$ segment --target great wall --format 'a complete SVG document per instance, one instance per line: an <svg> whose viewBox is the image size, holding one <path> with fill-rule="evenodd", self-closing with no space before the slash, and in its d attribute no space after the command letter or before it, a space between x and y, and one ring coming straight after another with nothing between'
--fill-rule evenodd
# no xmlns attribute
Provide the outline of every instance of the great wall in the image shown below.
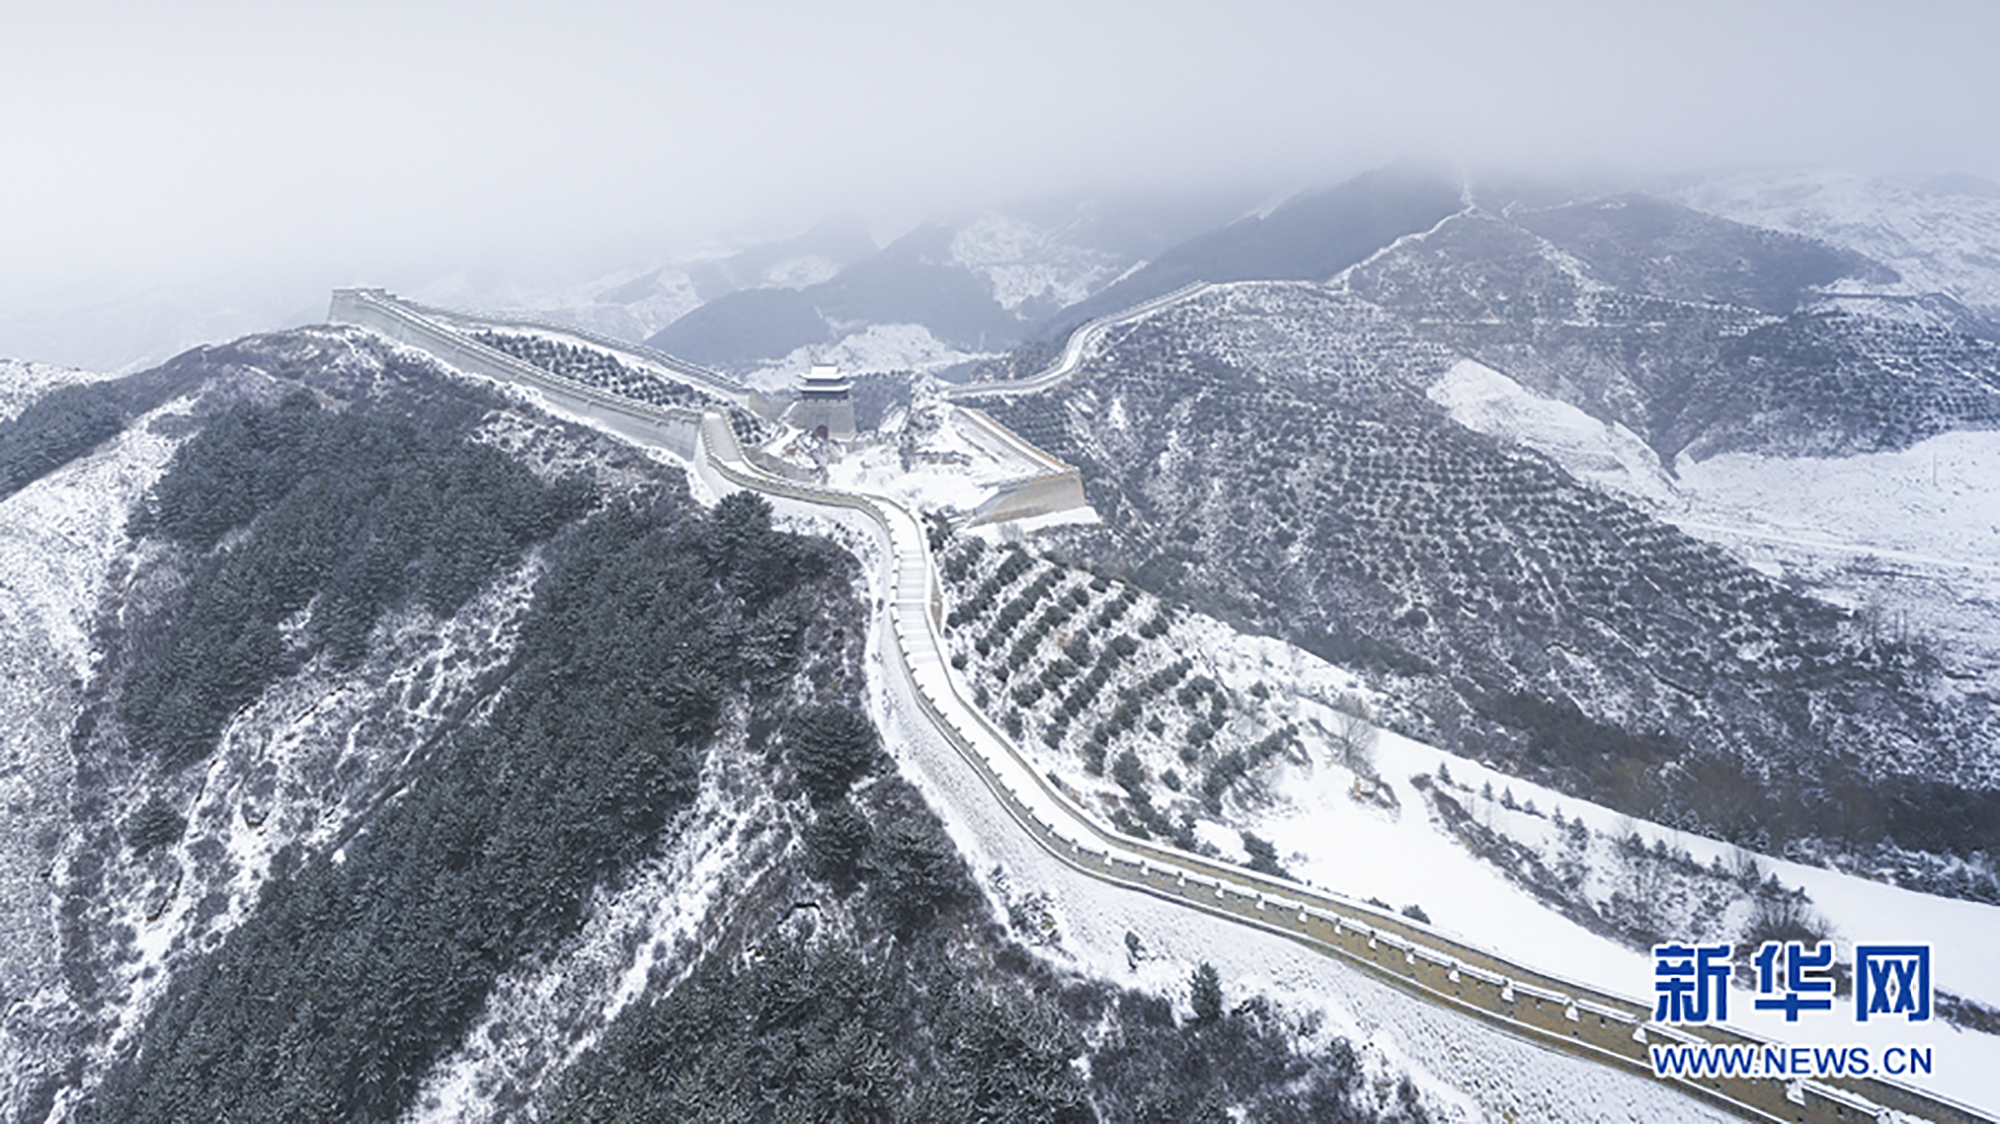
<svg viewBox="0 0 2000 1124"><path fill-rule="evenodd" d="M752 391L710 371L565 327L426 309L373 289L336 289L328 320L370 329L462 371L531 389L558 409L679 457L717 495L749 488L798 513L855 516L879 542L887 571L886 635L895 688L911 701L937 736L922 752L950 747L932 766L968 770L1011 822L1048 856L1091 879L1294 940L1434 1005L1556 1051L1655 1081L1739 1118L1756 1121L1835 1122L1903 1117L1954 1124L1992 1119L1938 1095L1886 1079L1655 1078L1648 1048L1657 1043L1754 1043L1725 1028L1664 1026L1650 1021L1651 1006L1516 963L1381 909L1296 883L1133 839L1102 825L1034 770L1016 746L962 695L946 660L941 628L943 594L921 518L890 498L826 488L744 448L724 409L756 406ZM480 327L530 327L607 349L713 397L716 408L660 407L571 381L469 338ZM1203 290L1198 284L1079 328L1050 369L1017 383L967 385L952 396L1033 393L1073 377L1091 345L1113 329ZM1018 517L1082 495L1070 469L985 418L995 440L1024 445L1049 468L1013 504L979 512L982 522Z"/></svg>

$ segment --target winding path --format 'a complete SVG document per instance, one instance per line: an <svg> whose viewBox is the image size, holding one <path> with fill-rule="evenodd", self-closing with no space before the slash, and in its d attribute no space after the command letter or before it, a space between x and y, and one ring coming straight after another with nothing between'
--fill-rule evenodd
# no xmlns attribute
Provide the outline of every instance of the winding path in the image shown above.
<svg viewBox="0 0 2000 1124"><path fill-rule="evenodd" d="M1085 353L1114 329L1138 321L1173 304L1196 296L1212 287L1209 283L1198 281L1114 314L1088 322L1071 333L1057 359L1042 371L1026 379L959 384L945 389L945 396L953 400L984 397L1009 397L1042 392L1067 382L1080 367Z"/></svg>
<svg viewBox="0 0 2000 1124"><path fill-rule="evenodd" d="M1409 919L1316 889L1121 835L1098 822L1038 773L1013 743L964 698L949 668L940 628L944 597L924 527L915 513L887 497L836 490L770 474L750 462L724 414L655 407L587 388L516 363L527 371L479 371L618 412L642 432L656 432L719 494L744 488L808 510L859 517L882 545L888 595L885 663L944 744L975 772L1015 826L1057 861L1096 880L1298 941L1425 1001L1566 1054L1652 1079L1649 1045L1676 1042L1747 1043L1756 1041L1723 1028L1664 1026L1650 1022L1651 1006L1515 963L1483 949L1445 937ZM1655 1079L1734 1116L1753 1121L1848 1121L1884 1118L1886 1109L1938 1122L1991 1121L1978 1111L1923 1091L1880 1079L1785 1082L1750 1078ZM1103 333L1200 290L1190 288L1079 329L1059 361L1033 380L980 387L980 394L1046 389L1075 374L1084 349ZM412 334L407 310L389 325L392 337L423 348L426 333ZM454 338L437 356L457 366L465 351ZM362 315L349 321L378 326Z"/></svg>

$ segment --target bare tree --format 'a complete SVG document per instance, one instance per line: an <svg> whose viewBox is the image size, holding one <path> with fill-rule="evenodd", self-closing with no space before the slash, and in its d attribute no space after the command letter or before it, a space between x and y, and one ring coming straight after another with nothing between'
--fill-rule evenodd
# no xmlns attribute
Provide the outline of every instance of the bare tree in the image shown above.
<svg viewBox="0 0 2000 1124"><path fill-rule="evenodd" d="M1375 720L1375 714L1364 696L1353 692L1343 694L1332 704L1334 712L1331 734L1342 755L1342 763L1357 775L1371 778L1375 777L1374 752L1380 732Z"/></svg>

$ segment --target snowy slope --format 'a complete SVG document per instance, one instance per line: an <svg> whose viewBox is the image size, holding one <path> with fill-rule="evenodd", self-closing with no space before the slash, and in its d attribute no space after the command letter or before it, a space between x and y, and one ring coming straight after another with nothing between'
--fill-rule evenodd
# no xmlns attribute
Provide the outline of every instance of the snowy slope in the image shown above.
<svg viewBox="0 0 2000 1124"><path fill-rule="evenodd" d="M105 380L117 376L44 363L0 358L0 421L8 420L18 416L21 410L49 391L65 386Z"/></svg>
<svg viewBox="0 0 2000 1124"><path fill-rule="evenodd" d="M1758 567L1808 584L1825 597L1861 610L1885 633L1910 636L1939 655L1947 669L1946 689L1971 692L2000 690L2000 433L1954 432L1933 437L1906 450L1838 458L1778 458L1733 454L1677 465L1682 493L1681 507L1665 516L1691 534L1720 543Z"/></svg>
<svg viewBox="0 0 2000 1124"><path fill-rule="evenodd" d="M1221 970L1229 1002L1260 994L1323 1017L1324 1032L1346 1035L1361 1044L1363 1066L1386 1095L1397 1072L1411 1071L1437 1119L1687 1120L1719 1118L1648 1080L1548 1051L1427 1004L1286 938L1238 926L1146 895L1105 886L1051 857L1018 828L963 760L936 738L888 665L889 617L878 614L871 632L871 711L903 770L924 790L997 905L1029 905L1049 921L1048 938L1035 942L1059 964L1184 1002L1189 969L1205 960ZM512 1069L525 1047L502 1033L496 1043L468 1050L433 1079L421 1112L428 1119L459 1118L469 1090ZM588 935L554 967L574 962L588 991L608 988L606 951L615 963L626 955L599 941L627 927L634 909L683 918L686 910L672 900L649 906L642 896L628 904L600 903ZM866 560L871 599L881 605L892 591L886 573L893 571L864 518L775 498L775 508L791 527L823 533L830 524L844 529L843 542ZM536 972L506 984L504 1003L517 1009L560 1010L574 1004L556 972ZM705 895L705 877L698 874L691 893ZM670 930L687 932L683 921L669 920Z"/></svg>
<svg viewBox="0 0 2000 1124"><path fill-rule="evenodd" d="M1815 169L1748 173L1697 182L1674 194L1685 205L1746 223L1812 236L1858 251L1897 270L1903 284L1890 290L1910 293L1943 292L1990 315L2000 314L2000 198L1930 189L1905 180Z"/></svg>
<svg viewBox="0 0 2000 1124"><path fill-rule="evenodd" d="M1935 436L1904 450L1839 457L1781 457L1732 452L1698 461L1684 454L1667 474L1653 453L1620 425L1607 425L1560 401L1537 394L1469 359L1455 365L1429 388L1428 395L1466 427L1533 449L1553 459L1578 478L1621 495L1692 535L1718 543L1764 572L1805 582L1820 596L1875 614L1882 628L1927 637L1950 667L1958 690L2000 689L2000 433L1957 431Z"/></svg>
<svg viewBox="0 0 2000 1124"><path fill-rule="evenodd" d="M1097 247L1066 242L1062 230L1044 227L1017 216L998 212L987 212L958 229L951 242L952 261L988 278L995 299L1007 310L1019 312L1029 301L1053 309L1080 301L1135 263Z"/></svg>
<svg viewBox="0 0 2000 1124"><path fill-rule="evenodd" d="M1476 431L1532 448L1561 464L1580 480L1655 504L1668 504L1676 497L1673 483L1661 469L1658 455L1624 424L1603 422L1567 403L1533 394L1513 380L1469 358L1456 363L1425 391L1430 400L1447 409L1454 421Z"/></svg>
<svg viewBox="0 0 2000 1124"><path fill-rule="evenodd" d="M1688 522L1734 523L1773 535L1795 537L1833 549L1880 554L1941 566L2000 573L2000 433L1955 432L1933 437L1906 450L1838 458L1777 458L1746 454L1727 454L1697 462L1683 456L1674 469L1689 502Z"/></svg>
<svg viewBox="0 0 2000 1124"><path fill-rule="evenodd" d="M1050 889L1056 930L1074 962L1116 979L1128 971L1148 986L1175 995L1193 958L1214 959L1234 992L1273 991L1325 1008L1337 1026L1353 1028L1390 1058L1406 1058L1449 1084L1478 1091L1465 1106L1542 1118L1682 1119L1687 1107L1657 1088L1519 1046L1406 997L1286 942L1239 930L1136 895L1103 889L1047 860L1013 828L986 823L972 830L967 817L994 817L993 801L965 788L964 772L912 725L909 706L877 680L877 718L906 768L920 773L977 869L1002 868L987 885L1004 902L1008 880ZM1356 896L1387 890L1436 910L1439 923L1518 959L1628 994L1644 995L1647 960L1574 927L1552 922L1542 905L1457 848L1429 819L1418 785L1401 780L1443 759L1434 751L1385 739L1377 759L1395 807L1356 804L1347 795L1352 785L1321 736L1306 734L1307 752L1298 766L1318 783L1274 774L1269 802L1238 801L1210 830L1246 826L1278 839L1295 870ZM1325 699L1358 686L1349 676L1278 645L1234 636L1212 622L1195 623L1208 667L1246 693L1264 683L1262 722L1290 716L1312 730L1338 724ZM1994 934L1992 909L1971 907L1916 918L1951 936L1940 941L1959 962ZM1993 1071L1992 1040L1981 1037L1965 1052L1940 1049L1940 1061L1962 1077L1946 1092L1990 1103L1993 1090L1977 1083L1977 1071ZM1940 979L1975 998L1991 994L1992 980L1960 969ZM1658 830L1591 808L1584 817L1603 833ZM1068 759L1041 762L1074 788L1102 785ZM1837 925L1851 926L1857 907L1835 905ZM1464 784L1483 777L1474 765L1456 760ZM1553 794L1520 786L1536 802L1553 805Z"/></svg>
<svg viewBox="0 0 2000 1124"><path fill-rule="evenodd" d="M0 984L8 995L9 1015L0 1026L0 1109L19 1103L47 1065L47 1042L59 1039L75 1014L59 973L58 893L53 881L69 829L76 783L69 742L95 655L89 636L101 601L115 578L111 564L126 547L124 528L130 505L158 478L176 444L144 423L188 410L183 400L170 404L88 455L35 481L0 503L0 693L0 710L8 719L0 748L0 849ZM65 376L73 372L41 367L41 373Z"/></svg>
<svg viewBox="0 0 2000 1124"><path fill-rule="evenodd" d="M836 274L821 276L807 259L769 268L731 293L716 295L690 315L648 340L656 347L766 382L792 373L814 359L837 362L849 372L925 371L994 355L1044 330L1049 317L1118 281L1155 253L1219 219L1214 203L1200 198L1108 199L1066 197L1025 200L919 224L862 260L850 260Z"/></svg>
<svg viewBox="0 0 2000 1124"><path fill-rule="evenodd" d="M1366 688L1356 677L1282 641L1237 633L1217 621L1195 621L1211 672L1243 693L1261 682L1271 695L1256 719L1267 724L1291 721L1301 729L1308 761L1274 758L1259 793L1226 802L1222 816L1205 820L1200 834L1238 862L1247 859L1235 841L1244 829L1271 841L1295 878L1354 898L1421 907L1441 932L1519 962L1643 1002L1651 995L1651 957L1586 928L1559 914L1473 854L1427 812L1425 796L1411 778L1433 775L1444 764L1462 791L1487 783L1547 812L1555 809L1613 840L1633 834L1687 851L1698 864L1741 862L1738 848L1641 821L1493 771L1475 762L1383 731L1373 753L1380 782L1394 793L1393 806L1352 796L1355 779L1329 733L1340 721L1329 701ZM2000 907L1933 897L1814 867L1758 857L1759 864L1789 888L1803 888L1839 940L1922 940L1934 943L1937 987L2000 1006L2000 965L1989 953L2000 939ZM1938 1074L1924 1087L1976 1105L2000 1106L2000 1036L1963 1032L1936 1023L1918 1027L1832 1021L1788 1027L1777 1017L1750 1009L1751 994L1738 990L1732 1002L1732 1023L1760 1036L1801 1043L1933 1044ZM1077 791L1101 793L1112 788L1104 778L1089 775L1073 755L1049 754L1036 738L1019 742L1035 761ZM1488 801L1474 812L1510 836L1528 841L1550 830L1547 820Z"/></svg>
<svg viewBox="0 0 2000 1124"><path fill-rule="evenodd" d="M718 933L735 922L796 837L796 806L773 797L770 770L744 745L740 730L711 749L703 766L700 794L669 842L613 888L600 889L590 902L585 923L553 956L521 966L501 978L472 1029L426 1078L404 1120L417 1124L493 1119L497 1103L547 1085L592 1044L624 1008L658 987L661 978L679 980L718 944Z"/></svg>
<svg viewBox="0 0 2000 1124"><path fill-rule="evenodd" d="M1360 1044L1364 1068L1386 1096L1389 1075L1406 1070L1415 1079L1437 1120L1534 1119L1557 1121L1705 1120L1726 1118L1651 1081L1546 1050L1423 1002L1339 961L1272 933L1251 929L1159 899L1106 885L1057 860L1023 833L959 756L942 745L888 666L886 617L879 616L870 671L873 716L905 775L920 786L996 905L1019 910L1037 922L1019 936L1058 964L1166 997L1185 1012L1189 971L1198 963L1210 963L1220 972L1227 1004L1261 995L1321 1016L1324 1033L1343 1035ZM875 599L890 593L881 551L863 549ZM779 499L777 509L811 515L801 525L824 528L828 519ZM1085 779L1072 764L1056 775L1072 788ZM859 528L860 518L835 514L830 518Z"/></svg>

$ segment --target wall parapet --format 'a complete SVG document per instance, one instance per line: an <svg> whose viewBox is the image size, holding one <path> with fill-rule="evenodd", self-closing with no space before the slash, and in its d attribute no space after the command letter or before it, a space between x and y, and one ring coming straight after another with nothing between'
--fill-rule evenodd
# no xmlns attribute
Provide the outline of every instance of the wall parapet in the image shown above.
<svg viewBox="0 0 2000 1124"><path fill-rule="evenodd" d="M439 324L381 289L335 289L329 311L329 322L357 325L422 351L458 369L533 390L557 407L586 416L625 436L662 445L686 458L695 454L700 413L689 410L649 405L558 376Z"/></svg>
<svg viewBox="0 0 2000 1124"><path fill-rule="evenodd" d="M569 383L444 328L373 290L337 290L330 319L368 327L466 370L581 399L607 411L621 412L669 437L628 436L665 443L719 491L744 488L809 504L857 511L874 523L886 542L894 668L930 726L977 775L1015 824L1052 858L1090 877L1301 942L1429 1002L1580 1058L1652 1078L1648 1039L1754 1045L1764 1043L1725 1027L1664 1027L1650 1022L1651 1006L1516 963L1403 917L1327 891L1124 836L1098 821L1033 767L1019 748L961 695L947 670L933 604L940 581L919 519L896 501L772 475L752 463L720 413L662 409ZM1879 1078L1778 1081L1746 1077L1672 1078L1654 1080L1747 1120L1833 1122L1892 1111L1945 1124L1992 1123L1978 1111L1928 1092ZM997 750L1027 791L1019 793L962 724ZM914 554L916 590L907 590L901 550ZM941 690L918 674L919 665L935 671ZM1067 832L1036 813L1057 812Z"/></svg>
<svg viewBox="0 0 2000 1124"><path fill-rule="evenodd" d="M962 384L944 389L947 398L956 399L1036 393L1058 386L1072 376L1081 364L1085 351L1114 328L1135 322L1171 305L1200 294L1213 286L1209 282L1196 281L1173 291L1089 322L1072 331L1057 359L1042 371L1023 379Z"/></svg>
<svg viewBox="0 0 2000 1124"><path fill-rule="evenodd" d="M527 317L477 314L423 304L389 294L384 290L372 290L430 318L496 328L516 328L569 336L600 349L658 367L678 375L717 396L745 405L752 392L748 386L729 376L639 343L620 339L576 325Z"/></svg>
<svg viewBox="0 0 2000 1124"><path fill-rule="evenodd" d="M579 326L524 317L492 316L428 305L412 301L380 288L335 289L330 319L339 321L345 293L348 308L365 301L374 305L398 308L433 324L481 329L515 329L567 337L626 361L631 361L731 404L750 408L759 396L746 385L726 375L635 342L619 339Z"/></svg>

